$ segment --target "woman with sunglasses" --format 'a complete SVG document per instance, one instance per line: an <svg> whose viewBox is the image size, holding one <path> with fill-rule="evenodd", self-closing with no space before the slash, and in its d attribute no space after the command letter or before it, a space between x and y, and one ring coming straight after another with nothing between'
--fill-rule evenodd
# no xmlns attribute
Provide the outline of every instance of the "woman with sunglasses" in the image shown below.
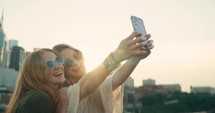
<svg viewBox="0 0 215 113"><path fill-rule="evenodd" d="M86 74L86 70L83 57L81 51L75 48L65 44L59 44L53 47L53 50L60 54L65 60L64 68L65 76L66 80L62 86L63 88L60 89L61 95L61 102L63 106L59 107L61 112L62 113L118 113L122 113L123 109L123 83L129 76L140 61L145 58L150 54L150 49L154 48L153 47L153 41L149 40L146 46L149 48L145 50L141 49L142 44L143 40L139 37L141 33L133 32L130 36L122 41L116 50L109 55L104 61L102 65L87 73ZM78 87L81 83L87 86L88 89L83 89L83 86L80 85L80 88L73 88ZM86 95L80 95L78 90L82 91L86 91ZM122 60L128 60L121 66L119 65ZM100 76L106 76L111 73L113 73L113 75L106 78ZM147 35L146 38L149 39L151 35ZM87 80L83 81L83 78L90 78ZM119 68L115 72L111 72L117 68ZM101 85L97 88L100 83ZM101 84L102 80L104 82Z"/></svg>
<svg viewBox="0 0 215 113"><path fill-rule="evenodd" d="M11 98L7 107L6 113L56 113L57 108L59 105L60 94L58 89L59 85L65 81L64 72L64 65L63 67L64 62L63 58L59 57L53 50L49 49L40 49L40 50L32 52L31 54L27 56L22 64L16 84L16 86Z"/></svg>

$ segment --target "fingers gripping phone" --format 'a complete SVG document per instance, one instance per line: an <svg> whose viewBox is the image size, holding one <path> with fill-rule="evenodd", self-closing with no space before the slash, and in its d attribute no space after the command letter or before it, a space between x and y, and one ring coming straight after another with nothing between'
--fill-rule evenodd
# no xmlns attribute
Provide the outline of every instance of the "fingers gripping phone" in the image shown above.
<svg viewBox="0 0 215 113"><path fill-rule="evenodd" d="M143 20L140 18L135 16L131 16L131 20L134 31L140 32L141 34L141 38L144 40L145 40L146 40L146 41L144 41L144 42L144 46L141 48L146 49L147 42L146 37L145 39L146 34L147 36L146 32Z"/></svg>

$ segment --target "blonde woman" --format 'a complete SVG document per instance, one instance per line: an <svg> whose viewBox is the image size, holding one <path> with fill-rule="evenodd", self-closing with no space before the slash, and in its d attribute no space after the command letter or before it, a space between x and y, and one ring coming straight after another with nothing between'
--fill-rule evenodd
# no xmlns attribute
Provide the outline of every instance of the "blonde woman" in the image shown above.
<svg viewBox="0 0 215 113"><path fill-rule="evenodd" d="M15 89L7 107L6 113L55 113L56 109L59 105L59 93L58 88L59 84L64 82L65 81L64 72L64 66L63 68L64 60L59 56L57 56L55 52L50 49L41 49L39 50L34 52L27 56L23 63L19 73Z"/></svg>

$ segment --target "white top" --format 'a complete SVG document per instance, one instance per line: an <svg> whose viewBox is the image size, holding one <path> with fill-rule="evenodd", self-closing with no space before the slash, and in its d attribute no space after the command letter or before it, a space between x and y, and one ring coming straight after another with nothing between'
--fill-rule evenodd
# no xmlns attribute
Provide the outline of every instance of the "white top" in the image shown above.
<svg viewBox="0 0 215 113"><path fill-rule="evenodd" d="M105 80L95 92L88 96L84 98L79 102L80 97L80 88L79 83L76 84L69 87L68 90L67 95L69 99L69 103L67 111L67 113L122 113L123 111L123 102L124 86L122 85L113 91L112 90L112 80L113 76L109 76L109 77L105 79Z"/></svg>

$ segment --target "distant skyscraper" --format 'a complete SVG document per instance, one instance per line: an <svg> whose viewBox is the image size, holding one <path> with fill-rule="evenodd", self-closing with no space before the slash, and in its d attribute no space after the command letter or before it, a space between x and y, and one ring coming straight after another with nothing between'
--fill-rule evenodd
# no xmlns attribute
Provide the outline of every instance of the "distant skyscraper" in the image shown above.
<svg viewBox="0 0 215 113"><path fill-rule="evenodd" d="M7 55L7 60L6 64L7 66L5 67L9 67L10 62L10 58L12 49L14 46L18 46L18 40L12 40L14 39L10 40L9 39L7 46L8 44L7 48L8 46Z"/></svg>
<svg viewBox="0 0 215 113"><path fill-rule="evenodd" d="M10 40L9 39L8 47L11 51L13 47L14 46L18 46L18 40L12 40L14 39Z"/></svg>
<svg viewBox="0 0 215 113"><path fill-rule="evenodd" d="M7 45L7 41L4 41L3 55L2 66L2 67L7 68L7 52L8 50Z"/></svg>
<svg viewBox="0 0 215 113"><path fill-rule="evenodd" d="M5 53L6 51L5 52L6 48L5 46L6 46L5 36L6 38L5 33L3 29L3 14L2 12L2 17L0 23L0 67L5 67L6 60L5 62L6 59L4 54L7 54Z"/></svg>
<svg viewBox="0 0 215 113"><path fill-rule="evenodd" d="M18 46L14 46L12 49L10 57L10 61L9 68L12 68L18 71L20 66L20 65L25 57L25 53L23 48Z"/></svg>

